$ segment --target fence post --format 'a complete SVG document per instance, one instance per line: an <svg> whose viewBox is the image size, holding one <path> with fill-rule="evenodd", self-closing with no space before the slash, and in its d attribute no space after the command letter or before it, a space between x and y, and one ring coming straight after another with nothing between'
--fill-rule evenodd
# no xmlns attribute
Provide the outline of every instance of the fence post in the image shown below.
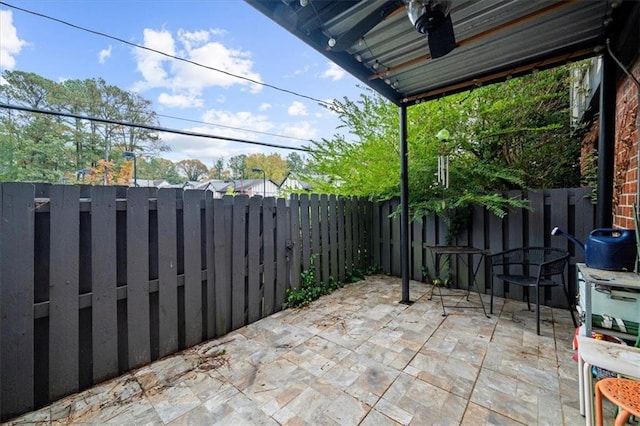
<svg viewBox="0 0 640 426"><path fill-rule="evenodd" d="M177 271L177 229L176 225L177 215L176 189L163 188L158 190L156 195L157 199L158 253L158 306L159 357L163 357L178 350L178 294Z"/></svg>
<svg viewBox="0 0 640 426"><path fill-rule="evenodd" d="M0 188L0 218L0 274L2 281L0 288L0 318L2 318L0 336L2 342L0 358L0 382L2 386L0 396L2 403L2 420L30 410L34 407L34 278L34 231L35 211L34 194L35 188L33 184L3 183Z"/></svg>
<svg viewBox="0 0 640 426"><path fill-rule="evenodd" d="M293 194L290 198L289 202L291 230L291 289L299 289L300 285L301 265L301 239L300 216L300 212L299 199L297 194Z"/></svg>
<svg viewBox="0 0 640 426"><path fill-rule="evenodd" d="M79 230L80 226L79 209L79 187L67 185L51 186L50 199L50 250L49 301L49 399L54 400L77 391L79 386L79 243Z"/></svg>
<svg viewBox="0 0 640 426"><path fill-rule="evenodd" d="M185 347L190 347L201 342L203 338L203 319L202 282L201 205L204 195L202 190L185 190L183 199L184 247L184 301L185 323Z"/></svg>
<svg viewBox="0 0 640 426"><path fill-rule="evenodd" d="M127 368L131 369L149 363L151 358L150 351L149 280L149 211L148 190L144 188L128 188L127 194L126 230L127 270L127 296L128 364Z"/></svg>
<svg viewBox="0 0 640 426"><path fill-rule="evenodd" d="M248 196L244 195L235 195L233 201L232 248L232 274L231 278L232 290L232 329L234 330L246 324L245 313L247 294L245 293L246 263L245 252L246 254L246 233Z"/></svg>

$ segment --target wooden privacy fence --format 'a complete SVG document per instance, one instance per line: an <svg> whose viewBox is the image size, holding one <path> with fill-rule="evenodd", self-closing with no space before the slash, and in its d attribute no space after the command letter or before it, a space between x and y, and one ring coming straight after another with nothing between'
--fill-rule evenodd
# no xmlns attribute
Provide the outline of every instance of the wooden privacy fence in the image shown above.
<svg viewBox="0 0 640 426"><path fill-rule="evenodd" d="M512 210L502 219L477 206L473 211L471 223L467 230L456 238L454 245L476 247L494 253L504 250L527 246L548 246L568 250L571 255L565 278L570 287L570 294L575 294L576 278L575 264L584 261L583 253L565 238L551 236L551 230L556 226L584 241L595 226L595 207L590 200L591 190L587 188L572 189L554 189L535 191L511 191L506 194L511 198L529 199L531 210L521 209ZM401 276L400 239L400 222L388 216L398 208L398 199L376 205L372 233L372 260L375 265L380 265L383 271L395 276ZM433 256L424 246L445 245L447 228L443 220L436 217L425 217L420 220L413 220L410 225L410 278L422 282L425 273L434 276ZM453 286L467 288L471 275L469 268L455 257L451 257L451 275ZM522 287L505 284L499 280L494 280L495 295L522 301ZM482 293L490 293L491 274L487 260L482 260L476 280ZM566 306L566 299L561 288L545 288L545 304L553 306ZM466 263L479 262L478 257L465 259Z"/></svg>
<svg viewBox="0 0 640 426"><path fill-rule="evenodd" d="M299 287L301 270L313 268L317 281L342 280L354 269L363 269L370 264L370 229L372 204L362 199L312 195L281 199L239 196L213 199L211 192L192 190L42 185L7 183L0 184L0 407L2 421L169 354L236 329L282 309L288 289Z"/></svg>
<svg viewBox="0 0 640 426"><path fill-rule="evenodd" d="M327 283L332 279L345 282L351 273L377 265L386 273L400 277L400 221L391 214L398 209L398 199L378 204L357 198L316 195L293 196L290 200L240 196L213 199L211 192L195 190L43 185L0 183L0 416L2 421L139 366L263 318L281 309L288 289L299 288L301 271L312 269L316 280ZM533 211L513 210L502 220L479 208L474 210L472 224L454 243L486 249L491 252L529 245L544 245L572 250L571 266L583 258L564 238L549 236L554 225L584 240L595 224L589 189L556 189L536 192L510 192L508 196L529 198ZM424 272L434 273L433 261L425 246L443 244L447 228L441 219L426 217L410 224L410 278L422 281ZM450 259L453 284L467 288L471 272L456 259ZM482 292L489 293L490 274L485 260L480 266L478 281ZM496 295L522 298L521 288L510 288L496 280ZM546 304L565 304L559 288L546 293ZM570 266L567 280L574 283L574 268Z"/></svg>

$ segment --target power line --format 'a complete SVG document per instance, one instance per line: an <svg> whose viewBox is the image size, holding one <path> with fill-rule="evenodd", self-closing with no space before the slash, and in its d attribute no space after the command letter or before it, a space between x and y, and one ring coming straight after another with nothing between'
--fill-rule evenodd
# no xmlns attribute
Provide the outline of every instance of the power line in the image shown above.
<svg viewBox="0 0 640 426"><path fill-rule="evenodd" d="M266 132L236 127L214 123L197 120L174 116L161 114L156 114L157 116L167 118L188 122L216 126L229 129L236 130L277 137L301 141L306 142L312 142L312 140L290 136L288 136Z"/></svg>
<svg viewBox="0 0 640 426"><path fill-rule="evenodd" d="M217 123L209 122L200 120L190 119L183 117L179 117L170 115L154 113L158 117L162 117L177 120L194 123L215 126L239 131L259 134L287 139L295 140L305 142L313 142L313 140L291 136L261 131L245 128L230 126ZM71 102L73 101L71 99L64 96L60 97L58 98Z"/></svg>
<svg viewBox="0 0 640 426"><path fill-rule="evenodd" d="M313 152L308 148L291 147L277 144L247 140L245 139L222 136L162 127L138 123L127 122L118 120L107 119L64 112L40 109L3 103L0 103L0 108L62 117L80 119L107 124L111 124L169 133L182 135L235 142L261 146L291 150L307 152Z"/></svg>
<svg viewBox="0 0 640 426"><path fill-rule="evenodd" d="M156 53L169 58L184 62L217 72L262 86L303 98L314 101L326 106L331 106L325 101L290 90L242 76L223 70L209 66L184 58L176 56L151 48L128 41L118 37L84 27L47 15L0 1L1 5L46 19L83 31L96 35L120 42L127 45Z"/></svg>

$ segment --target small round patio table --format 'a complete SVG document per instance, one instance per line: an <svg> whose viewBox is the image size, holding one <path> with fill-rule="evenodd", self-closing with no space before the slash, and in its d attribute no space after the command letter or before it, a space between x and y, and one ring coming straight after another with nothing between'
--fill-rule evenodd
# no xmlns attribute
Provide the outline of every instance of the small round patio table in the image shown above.
<svg viewBox="0 0 640 426"><path fill-rule="evenodd" d="M602 399L603 396L621 409L615 420L615 426L621 426L625 424L631 415L640 416L640 382L622 378L607 378L596 382L595 389L596 426L603 426Z"/></svg>

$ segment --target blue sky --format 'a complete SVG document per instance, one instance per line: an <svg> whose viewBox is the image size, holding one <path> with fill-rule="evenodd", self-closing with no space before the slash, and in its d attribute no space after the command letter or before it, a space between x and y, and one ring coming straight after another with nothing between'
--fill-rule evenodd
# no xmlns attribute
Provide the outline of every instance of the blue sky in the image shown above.
<svg viewBox="0 0 640 426"><path fill-rule="evenodd" d="M0 70L17 70L33 72L52 80L101 78L126 90L136 91L152 102L158 114L246 129L245 131L160 117L161 126L298 147L306 143L300 140L254 133L250 130L304 139L331 138L339 124L337 117L315 102L143 50L14 9L0 4ZM180 57L322 100L341 99L345 96L355 99L362 90L354 78L241 0L102 0L30 1L12 0L7 3ZM210 167L216 159L241 154L278 152L283 158L292 151L162 133L161 137L173 150L163 156L175 161L192 158L201 160Z"/></svg>

